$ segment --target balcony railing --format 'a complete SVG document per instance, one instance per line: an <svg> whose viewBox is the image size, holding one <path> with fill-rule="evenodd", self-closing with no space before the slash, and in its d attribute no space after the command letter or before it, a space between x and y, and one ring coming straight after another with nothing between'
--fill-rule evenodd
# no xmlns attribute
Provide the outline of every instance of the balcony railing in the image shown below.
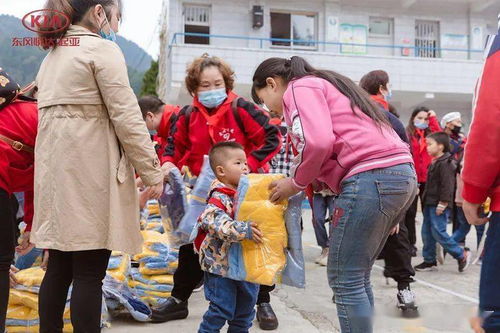
<svg viewBox="0 0 500 333"><path fill-rule="evenodd" d="M258 42L259 48L262 49L276 48L281 49L311 51L316 51L318 45L335 46L340 50L336 53L350 55L378 55L380 54L368 52L369 49L382 50L392 50L393 54L399 49L399 55L404 57L425 58L439 58L454 59L450 56L442 56L447 53L453 53L469 59L474 55L482 54L484 50L470 49L447 48L427 47L419 47L412 45L402 45L392 44L388 45L333 42L314 40L302 40L275 38L270 38L230 35L195 33L187 33L175 32L168 46L169 50L169 55L173 46L178 44L178 37L195 37L231 40L239 40L254 41ZM198 44L186 44L189 45L200 45ZM273 45L274 42L279 45Z"/></svg>

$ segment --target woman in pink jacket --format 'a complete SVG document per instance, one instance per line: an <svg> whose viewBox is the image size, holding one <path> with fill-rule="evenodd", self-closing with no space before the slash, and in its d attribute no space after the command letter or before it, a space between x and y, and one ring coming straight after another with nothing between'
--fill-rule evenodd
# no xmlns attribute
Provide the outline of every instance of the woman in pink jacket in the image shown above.
<svg viewBox="0 0 500 333"><path fill-rule="evenodd" d="M271 201L278 202L303 190L316 179L337 194L332 222L333 226L327 272L330 286L334 291L342 332L372 332L372 318L374 303L370 280L371 269L389 234L396 231L396 227L416 194L417 182L411 154L406 144L399 138L378 106L373 103L368 95L351 80L335 72L315 69L302 58L294 56L290 59L271 58L263 62L254 73L252 93L255 101L266 105L270 110L283 115L287 124L292 143L298 152L289 178L271 184Z"/></svg>

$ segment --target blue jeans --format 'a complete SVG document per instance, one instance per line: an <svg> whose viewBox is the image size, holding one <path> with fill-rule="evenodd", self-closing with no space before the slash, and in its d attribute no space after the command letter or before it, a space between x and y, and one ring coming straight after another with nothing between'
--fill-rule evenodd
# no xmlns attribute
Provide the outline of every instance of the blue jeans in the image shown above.
<svg viewBox="0 0 500 333"><path fill-rule="evenodd" d="M403 164L392 167L368 171L350 177L342 182L342 190L339 196L335 199L332 234L330 238L330 249L327 270L329 284L334 293L342 333L372 333L372 319L374 307L373 293L371 288L370 275L372 267L378 255L382 250L391 230L401 221L412 202L417 192L417 184L415 172L413 166L409 164Z"/></svg>
<svg viewBox="0 0 500 333"><path fill-rule="evenodd" d="M208 310L204 315L198 331L200 333L206 333L219 332L227 321L229 326L228 333L239 333L248 332L255 316L255 307L260 285L243 281L237 281L209 273L205 272L204 279L204 286L205 298L210 302Z"/></svg>
<svg viewBox="0 0 500 333"><path fill-rule="evenodd" d="M318 246L324 248L328 248L328 236L327 231L325 226L327 213L328 211L331 217L332 213L333 215L334 196L324 196L320 194L314 194L313 199L313 225Z"/></svg>
<svg viewBox="0 0 500 333"><path fill-rule="evenodd" d="M453 233L452 238L458 243L465 243L465 239L471 228L471 226L468 222L466 218L462 207L458 206L457 205L456 210L457 218L459 225L458 229ZM485 227L484 225L480 226L475 226L477 238L477 247L479 247L480 242L484 233Z"/></svg>
<svg viewBox="0 0 500 333"><path fill-rule="evenodd" d="M481 268L480 287L480 303L479 307L485 320L484 319L483 327L487 333L495 333L500 332L500 251L500 212L494 212L490 220L484 250L484 255Z"/></svg>
<svg viewBox="0 0 500 333"><path fill-rule="evenodd" d="M422 228L423 252L424 261L427 263L432 263L436 262L436 243L439 243L444 249L448 253L456 259L463 259L464 251L459 245L447 232L447 214L448 209L442 214L438 216L436 213L436 205L424 205L424 216Z"/></svg>

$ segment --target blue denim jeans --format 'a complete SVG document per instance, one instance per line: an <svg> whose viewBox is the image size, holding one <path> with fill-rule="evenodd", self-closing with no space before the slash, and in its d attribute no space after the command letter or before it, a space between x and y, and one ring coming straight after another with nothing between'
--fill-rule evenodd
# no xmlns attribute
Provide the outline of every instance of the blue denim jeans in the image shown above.
<svg viewBox="0 0 500 333"><path fill-rule="evenodd" d="M330 216L333 214L334 196L324 196L320 194L314 194L313 199L313 205L312 209L313 213L313 225L318 246L324 248L328 248L328 235L325 224L326 222L327 212L329 212Z"/></svg>
<svg viewBox="0 0 500 333"><path fill-rule="evenodd" d="M382 250L391 230L401 221L417 192L417 184L415 172L413 166L409 164L402 164L392 167L372 170L352 176L342 182L342 190L339 196L335 199L332 234L330 238L330 249L327 270L329 285L333 289L342 333L369 333L373 331L372 322L374 302L370 279L372 267L378 255Z"/></svg>
<svg viewBox="0 0 500 333"><path fill-rule="evenodd" d="M466 218L462 207L458 206L456 208L456 213L459 226L457 230L453 233L452 238L458 243L465 243L465 239L471 228L471 226L468 222ZM484 224L480 226L475 226L477 238L477 248L479 245L481 240L484 233L485 228Z"/></svg>
<svg viewBox="0 0 500 333"><path fill-rule="evenodd" d="M447 216L446 212L448 209L442 214L438 216L436 213L436 206L432 205L424 205L424 216L422 228L423 252L423 257L425 262L430 263L436 262L436 243L440 244L446 252L453 256L456 259L463 259L464 251L459 245L447 232Z"/></svg>
<svg viewBox="0 0 500 333"><path fill-rule="evenodd" d="M219 332L227 321L229 326L228 333L240 333L249 332L253 320L255 316L255 307L259 290L259 285L249 282L232 280L224 277L205 272L204 279L204 286L205 298L210 302L208 310L204 315L198 331L200 333L206 333Z"/></svg>
<svg viewBox="0 0 500 333"><path fill-rule="evenodd" d="M484 318L483 327L487 333L496 333L500 332L500 263L500 212L494 212L490 220L484 250L484 255L481 268L480 287L480 303L479 307Z"/></svg>

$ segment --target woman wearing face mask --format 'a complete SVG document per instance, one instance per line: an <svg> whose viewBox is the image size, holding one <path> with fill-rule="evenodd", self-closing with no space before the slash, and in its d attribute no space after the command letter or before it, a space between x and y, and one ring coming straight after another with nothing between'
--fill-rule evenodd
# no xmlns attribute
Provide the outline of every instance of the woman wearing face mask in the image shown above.
<svg viewBox="0 0 500 333"><path fill-rule="evenodd" d="M408 137L410 141L410 148L413 158L417 175L417 179L419 184L419 195L422 200L423 194L427 177L427 171L431 162L431 158L427 151L425 138L428 134L441 131L438 120L434 111L430 110L425 106L418 107L413 111L406 129ZM412 256L416 256L417 249L415 245L416 243L416 231L415 220L417 212L418 196L416 196L413 203L409 209L405 219L405 224L408 229L410 242L412 245Z"/></svg>
<svg viewBox="0 0 500 333"><path fill-rule="evenodd" d="M450 142L451 146L450 148L450 152L455 159L460 163L463 158L464 149L466 144L467 140L466 136L461 132L463 124L460 112L451 112L442 117L441 124L444 132L450 136Z"/></svg>
<svg viewBox="0 0 500 333"><path fill-rule="evenodd" d="M39 117L38 133L35 149L35 214L31 241L41 248L49 249L49 261L39 296L40 332L62 332L64 311L69 287L72 283L71 304L71 322L76 332L100 332L102 283L112 249L132 254L141 252L143 242L139 228L139 209L134 177L134 168L154 198L162 194L164 177L136 98L129 84L125 60L118 45L113 42L120 18L121 4L120 0L48 0L45 8L65 13L72 24L64 31L45 31L39 34L44 38L44 49L50 49L37 74ZM56 45L57 40L68 37L79 39L78 46Z"/></svg>
<svg viewBox="0 0 500 333"><path fill-rule="evenodd" d="M290 177L273 183L270 188L272 202L278 202L303 190L314 181L322 182L338 196L335 200L327 270L329 283L334 292L342 332L372 332L372 319L374 308L374 299L370 281L372 267L388 236L396 227L398 222L411 202L416 191L416 178L409 149L393 130L381 109L350 79L332 71L315 69L302 58L295 56L290 59L271 58L261 63L254 74L252 93L255 102L264 102L272 111L283 115L289 129L292 142L298 153L291 171Z"/></svg>
<svg viewBox="0 0 500 333"><path fill-rule="evenodd" d="M203 158L215 143L226 141L235 141L244 146L251 172L257 172L268 169L267 164L279 152L281 140L279 130L276 126L270 125L268 116L253 104L237 96L233 91L234 73L228 64L216 57L211 57L205 54L192 62L188 67L185 82L187 90L194 97L191 106L186 106L180 111L177 121L171 131L165 155L163 167L167 172L174 167L182 168L188 166L193 175L199 175L203 162ZM178 268L174 275L174 285L171 298L160 308L153 312L153 321L162 322L174 319L182 319L188 316L187 302L194 288L201 282L203 274L200 267L198 256L193 250L193 244L180 247ZM259 296L257 317L261 324L271 329L277 327L277 320L269 305L269 287L263 287Z"/></svg>

